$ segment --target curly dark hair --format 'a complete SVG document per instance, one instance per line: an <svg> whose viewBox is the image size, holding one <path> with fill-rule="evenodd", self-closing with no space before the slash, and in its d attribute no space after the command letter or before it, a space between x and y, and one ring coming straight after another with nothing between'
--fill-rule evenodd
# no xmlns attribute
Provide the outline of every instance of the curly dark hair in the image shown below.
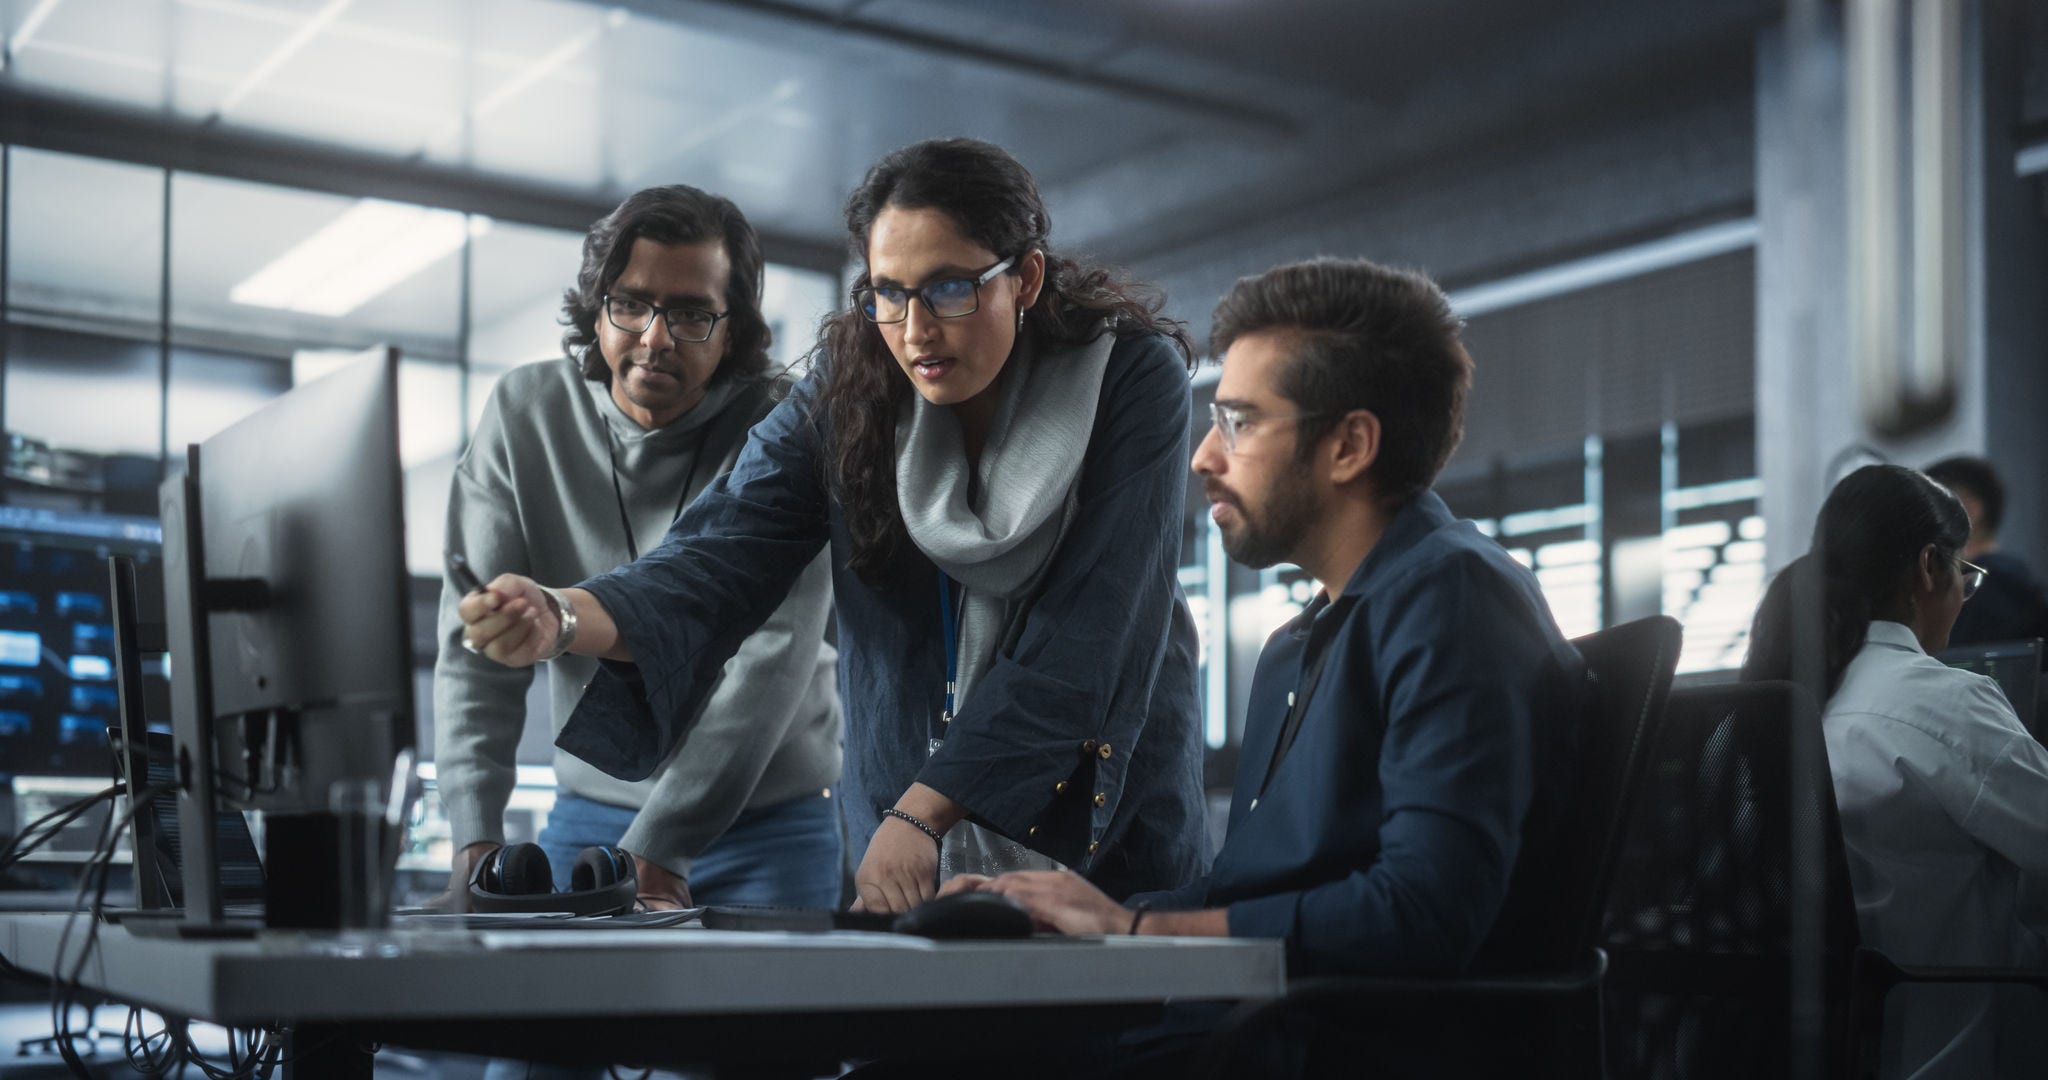
<svg viewBox="0 0 2048 1080"><path fill-rule="evenodd" d="M726 289L728 352L709 382L713 386L735 379L751 380L764 377L769 369L771 332L760 310L764 261L758 236L738 207L729 200L686 185L667 185L637 191L592 227L583 241L581 266L574 286L564 292L561 323L567 328L561 343L569 358L579 363L585 377L609 384L612 371L599 350L596 320L601 317L601 300L627 266L635 240L646 239L665 245L695 243L714 238L722 239L731 265Z"/></svg>
<svg viewBox="0 0 2048 1080"><path fill-rule="evenodd" d="M1006 273L1020 274L1022 256L1036 249L1045 255L1045 280L1038 297L1025 314L1026 335L1051 352L1097 338L1106 319L1116 335L1161 334L1172 340L1192 369L1193 348L1181 324L1162 315L1162 294L1109 268L1053 253L1049 246L1050 220L1034 180L1026 169L1002 147L973 139L939 139L916 143L893 152L872 167L848 201L845 211L851 257L865 265L871 228L884 208L935 209L945 214L969 239L999 256L1019 259ZM898 411L913 393L877 328L850 305L825 319L819 344L830 361L823 393L829 425L828 466L852 542L849 566L870 582L906 537L895 486L895 430ZM865 269L855 281L855 291L869 284Z"/></svg>

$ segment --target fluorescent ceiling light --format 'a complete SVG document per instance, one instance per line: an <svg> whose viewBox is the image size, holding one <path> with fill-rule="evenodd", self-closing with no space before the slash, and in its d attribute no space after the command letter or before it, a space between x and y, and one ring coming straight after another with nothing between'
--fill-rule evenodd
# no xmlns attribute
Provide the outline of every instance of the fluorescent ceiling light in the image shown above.
<svg viewBox="0 0 2048 1080"><path fill-rule="evenodd" d="M365 198L344 214L232 288L228 296L234 303L327 316L345 316L463 245L466 238L484 235L491 219L457 212Z"/></svg>
<svg viewBox="0 0 2048 1080"><path fill-rule="evenodd" d="M1753 217L1705 227L1457 291L1449 297L1454 311L1465 318L1637 276L1757 245L1760 229Z"/></svg>

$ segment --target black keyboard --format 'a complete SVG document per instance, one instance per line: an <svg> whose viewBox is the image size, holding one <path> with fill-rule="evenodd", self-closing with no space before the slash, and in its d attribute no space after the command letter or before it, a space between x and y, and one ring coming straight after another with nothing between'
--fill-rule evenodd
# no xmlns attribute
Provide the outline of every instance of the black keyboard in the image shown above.
<svg viewBox="0 0 2048 1080"><path fill-rule="evenodd" d="M701 920L705 929L752 931L819 932L838 930L888 932L893 931L897 916L888 913L856 912L829 909L759 905L722 905L705 908Z"/></svg>

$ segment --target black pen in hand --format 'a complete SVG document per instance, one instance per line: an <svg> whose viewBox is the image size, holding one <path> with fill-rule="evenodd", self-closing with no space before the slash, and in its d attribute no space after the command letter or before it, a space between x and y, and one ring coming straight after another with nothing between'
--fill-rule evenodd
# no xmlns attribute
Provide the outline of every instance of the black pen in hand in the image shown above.
<svg viewBox="0 0 2048 1080"><path fill-rule="evenodd" d="M484 586L462 553L450 551L445 556L447 568L455 581L464 590L465 594L480 592L484 590Z"/></svg>

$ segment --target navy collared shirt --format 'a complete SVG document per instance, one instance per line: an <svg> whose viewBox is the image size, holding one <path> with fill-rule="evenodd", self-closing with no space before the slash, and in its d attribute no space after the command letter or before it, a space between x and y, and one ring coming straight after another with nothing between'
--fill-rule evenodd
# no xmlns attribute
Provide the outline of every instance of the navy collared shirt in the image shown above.
<svg viewBox="0 0 2048 1080"><path fill-rule="evenodd" d="M1227 907L1231 935L1285 939L1292 973L1453 973L1480 963L1508 965L1525 941L1491 939L1520 868L1552 856L1584 688L1584 663L1558 630L1533 575L1467 522L1455 519L1435 493L1425 492L1405 505L1332 604L1315 606L1271 635L1254 675L1226 840L1208 876L1181 890L1145 897L1161 908ZM1274 759L1312 635L1327 641L1324 665L1285 755Z"/></svg>
<svg viewBox="0 0 2048 1080"><path fill-rule="evenodd" d="M581 584L602 602L640 663L603 665L556 741L561 748L622 779L645 777L675 746L727 660L779 602L797 573L828 542L833 552L839 670L847 743L839 795L853 857L860 858L884 808L919 780L967 808L971 819L1070 865L1114 896L1181 885L1202 872L1205 856L1196 636L1178 584L1190 409L1187 371L1165 337L1137 334L1119 339L1111 353L1079 482L1077 510L1029 613L979 678L934 754L928 744L943 707L945 666L937 567L906 542L871 583L848 569L849 534L828 480L822 364L755 428L732 471L690 505L660 546L638 561Z"/></svg>

